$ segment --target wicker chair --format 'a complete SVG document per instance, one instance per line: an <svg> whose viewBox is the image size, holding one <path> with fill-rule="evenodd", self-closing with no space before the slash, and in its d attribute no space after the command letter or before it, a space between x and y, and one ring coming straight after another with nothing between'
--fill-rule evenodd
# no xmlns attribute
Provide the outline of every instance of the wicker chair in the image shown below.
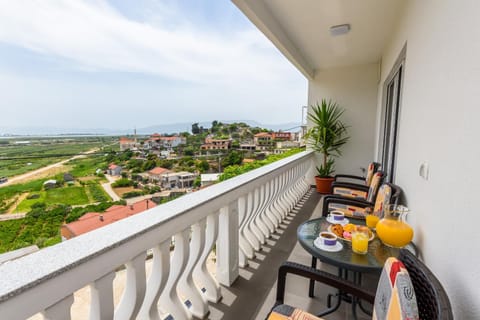
<svg viewBox="0 0 480 320"><path fill-rule="evenodd" d="M402 249L398 258L406 267L410 276L415 292L420 319L431 320L446 320L453 319L452 308L448 296L439 281L423 262L422 262L407 250ZM286 262L279 268L276 299L275 307L272 310L278 311L287 308L293 308L284 304L286 278L287 274L293 274L321 282L373 304L375 300L375 294L355 285L351 282L343 279L332 274L303 265L291 262Z"/></svg>

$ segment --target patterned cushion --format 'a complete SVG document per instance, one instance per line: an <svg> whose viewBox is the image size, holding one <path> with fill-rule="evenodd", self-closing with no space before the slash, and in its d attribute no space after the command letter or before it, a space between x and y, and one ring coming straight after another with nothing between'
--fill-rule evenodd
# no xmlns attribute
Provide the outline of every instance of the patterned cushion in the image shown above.
<svg viewBox="0 0 480 320"><path fill-rule="evenodd" d="M370 186L373 176L375 172L375 164L371 162L368 168L367 175L365 180L365 184L366 186Z"/></svg>
<svg viewBox="0 0 480 320"><path fill-rule="evenodd" d="M383 211L387 205L391 204L392 190L391 186L385 184L380 187L380 188L377 195L374 208L374 212L376 213L380 213L380 215L378 216L383 216Z"/></svg>
<svg viewBox="0 0 480 320"><path fill-rule="evenodd" d="M340 195L345 197L362 199L365 200L367 196L367 193L363 191L348 188L340 187L335 187L333 191L334 191L333 194Z"/></svg>
<svg viewBox="0 0 480 320"><path fill-rule="evenodd" d="M322 319L315 316L300 309L294 308L290 306L286 305L279 305L273 309L268 318L268 320L320 320Z"/></svg>
<svg viewBox="0 0 480 320"><path fill-rule="evenodd" d="M381 172L376 172L373 177L370 186L368 193L368 196L366 200L370 202L373 202L376 197L378 189L380 186L383 179L383 173Z"/></svg>
<svg viewBox="0 0 480 320"><path fill-rule="evenodd" d="M419 319L418 310L414 289L407 270L401 261L390 256L387 260L382 271L375 296L373 319L376 320L392 319L407 320L414 320Z"/></svg>
<svg viewBox="0 0 480 320"><path fill-rule="evenodd" d="M364 208L350 205L346 205L337 203L330 203L328 207L328 211L336 210L340 211L344 213L346 217L354 217L358 219L364 219L367 214L366 209Z"/></svg>

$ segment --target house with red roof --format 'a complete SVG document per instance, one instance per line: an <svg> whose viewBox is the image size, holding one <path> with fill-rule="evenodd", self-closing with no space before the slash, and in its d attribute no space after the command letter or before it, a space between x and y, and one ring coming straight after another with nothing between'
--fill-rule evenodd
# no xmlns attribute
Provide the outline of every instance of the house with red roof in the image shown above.
<svg viewBox="0 0 480 320"><path fill-rule="evenodd" d="M67 240L80 235L113 223L120 220L124 219L147 210L156 206L156 204L152 201L147 199L135 203L131 205L115 205L111 207L104 212L89 212L85 214L76 221L61 226L61 235L63 240Z"/></svg>
<svg viewBox="0 0 480 320"><path fill-rule="evenodd" d="M113 163L110 163L107 169L107 174L114 176L119 176L121 175L122 167L117 165Z"/></svg>

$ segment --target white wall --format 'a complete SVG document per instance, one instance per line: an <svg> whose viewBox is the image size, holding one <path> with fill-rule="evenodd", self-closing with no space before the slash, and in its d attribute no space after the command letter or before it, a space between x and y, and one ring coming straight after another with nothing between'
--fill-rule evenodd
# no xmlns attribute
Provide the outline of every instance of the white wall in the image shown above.
<svg viewBox="0 0 480 320"><path fill-rule="evenodd" d="M331 99L336 102L346 110L342 119L346 125L350 126L349 130L350 140L342 149L342 157L337 159L336 164L336 172L339 173L361 174L360 167L367 168L369 163L374 160L375 136L375 125L377 102L377 90L379 74L379 68L378 64L368 64L368 65L331 69L323 71L317 71L314 80L309 82L309 97L308 101L309 105L321 102L322 98Z"/></svg>
<svg viewBox="0 0 480 320"><path fill-rule="evenodd" d="M457 319L478 319L480 312L480 251L478 247L480 240L480 210L475 200L479 198L478 186L474 185L480 179L480 150L479 146L480 130L480 29L479 25L480 1L443 1L425 0L421 1L410 1L398 28L382 58L382 85L402 47L407 45L399 146L397 162L396 182L404 189L408 205L412 211L410 219L415 228L415 240L421 248L425 262L439 278L447 290ZM429 180L422 179L418 173L420 164L427 160L431 168Z"/></svg>

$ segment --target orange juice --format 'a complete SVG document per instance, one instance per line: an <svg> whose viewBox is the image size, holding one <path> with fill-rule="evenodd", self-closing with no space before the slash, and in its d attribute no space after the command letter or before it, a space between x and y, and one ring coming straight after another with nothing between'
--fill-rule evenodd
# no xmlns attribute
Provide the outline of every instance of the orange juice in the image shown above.
<svg viewBox="0 0 480 320"><path fill-rule="evenodd" d="M362 254L366 254L368 250L368 243L369 239L368 232L353 231L352 236L352 250L357 253Z"/></svg>
<svg viewBox="0 0 480 320"><path fill-rule="evenodd" d="M366 216L366 224L369 228L373 228L372 229L376 227L376 225L380 219L378 216L369 214L369 215Z"/></svg>
<svg viewBox="0 0 480 320"><path fill-rule="evenodd" d="M413 236L413 230L407 223L397 220L383 219L377 223L376 228L377 235L381 239L384 244L394 247L400 248L406 245L412 240Z"/></svg>

